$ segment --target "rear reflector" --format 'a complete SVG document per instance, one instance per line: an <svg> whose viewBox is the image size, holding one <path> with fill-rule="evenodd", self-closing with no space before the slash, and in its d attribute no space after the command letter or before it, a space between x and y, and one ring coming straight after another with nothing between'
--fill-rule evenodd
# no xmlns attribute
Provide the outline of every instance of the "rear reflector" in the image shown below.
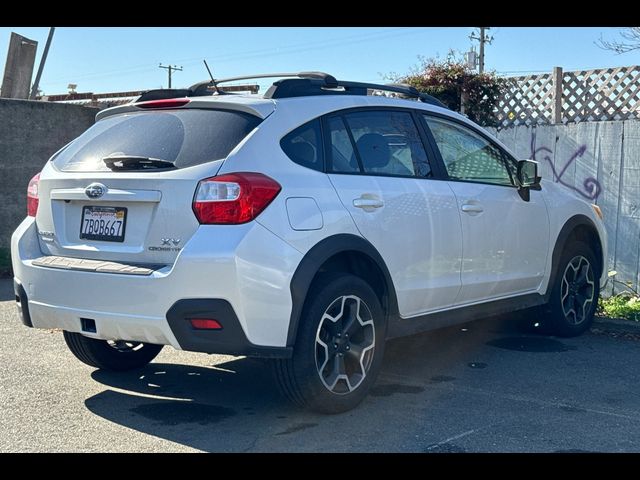
<svg viewBox="0 0 640 480"><path fill-rule="evenodd" d="M185 98L180 99L165 99L153 100L144 102L136 103L135 106L140 108L149 109L157 109L178 108L183 106L190 102L190 100Z"/></svg>
<svg viewBox="0 0 640 480"><path fill-rule="evenodd" d="M223 328L221 324L217 320L213 319L208 319L194 318L189 320L193 328L197 329L218 330Z"/></svg>

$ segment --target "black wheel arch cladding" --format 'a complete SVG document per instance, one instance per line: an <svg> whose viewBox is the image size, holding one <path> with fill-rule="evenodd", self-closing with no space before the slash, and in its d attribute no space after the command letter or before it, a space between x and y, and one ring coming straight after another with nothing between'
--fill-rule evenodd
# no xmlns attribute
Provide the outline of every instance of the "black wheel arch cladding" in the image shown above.
<svg viewBox="0 0 640 480"><path fill-rule="evenodd" d="M395 288L390 274L382 257L373 245L364 238L351 234L338 234L323 239L308 251L298 266L292 278L290 286L292 299L292 308L287 339L287 346L294 346L299 323L310 286L323 265L333 257L350 252L367 257L377 268L383 279L384 285L384 293L381 303L388 317L398 316L398 308ZM344 273L353 273L349 270Z"/></svg>
<svg viewBox="0 0 640 480"><path fill-rule="evenodd" d="M585 228L595 237L585 241L591 246L598 262L598 274L602 273L605 268L605 261L602 249L601 239L595 226L592 220L585 215L579 214L569 218L560 231L556 239L552 255L552 266L550 280L547 289L547 293L551 291L559 273L560 265L559 265L561 257L572 235L580 228Z"/></svg>

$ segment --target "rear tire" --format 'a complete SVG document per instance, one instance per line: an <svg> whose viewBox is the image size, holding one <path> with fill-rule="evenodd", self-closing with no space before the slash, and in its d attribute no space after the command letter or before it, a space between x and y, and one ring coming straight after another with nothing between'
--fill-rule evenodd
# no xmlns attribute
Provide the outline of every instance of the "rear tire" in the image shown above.
<svg viewBox="0 0 640 480"><path fill-rule="evenodd" d="M112 371L126 371L143 367L153 360L159 353L164 346L139 342L109 341L90 338L79 333L64 331L64 339L71 352L83 363L96 368Z"/></svg>
<svg viewBox="0 0 640 480"><path fill-rule="evenodd" d="M321 413L339 413L352 409L362 401L375 381L380 369L384 351L387 324L386 316L374 291L363 279L352 275L335 273L322 275L309 289L309 295L301 316L292 359L275 359L272 364L276 380L284 396L294 403Z"/></svg>
<svg viewBox="0 0 640 480"><path fill-rule="evenodd" d="M589 329L593 321L599 297L599 278L600 274L595 255L589 245L580 241L574 241L566 248L560 259L556 278L543 319L545 326L552 334L562 337L573 337L581 334Z"/></svg>

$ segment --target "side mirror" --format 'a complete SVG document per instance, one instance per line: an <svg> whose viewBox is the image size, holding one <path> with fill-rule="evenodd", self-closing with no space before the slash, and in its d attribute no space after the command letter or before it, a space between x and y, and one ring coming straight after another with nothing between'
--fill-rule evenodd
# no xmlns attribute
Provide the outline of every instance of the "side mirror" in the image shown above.
<svg viewBox="0 0 640 480"><path fill-rule="evenodd" d="M538 162L530 160L519 160L517 166L517 171L516 175L519 186L518 191L521 197L525 201L530 201L530 191L531 187L536 188L540 187L541 178L538 174Z"/></svg>
<svg viewBox="0 0 640 480"><path fill-rule="evenodd" d="M517 168L517 179L521 188L539 187L541 179L538 174L538 162L530 160L522 160L518 161Z"/></svg>

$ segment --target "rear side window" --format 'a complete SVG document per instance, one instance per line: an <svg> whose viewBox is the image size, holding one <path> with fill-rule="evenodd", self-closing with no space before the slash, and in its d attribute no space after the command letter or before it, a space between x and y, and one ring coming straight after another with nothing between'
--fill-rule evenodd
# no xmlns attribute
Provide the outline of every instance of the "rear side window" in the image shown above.
<svg viewBox="0 0 640 480"><path fill-rule="evenodd" d="M318 171L323 171L323 162L322 139L320 123L318 118L299 127L283 137L280 143L281 147L285 153L291 160L300 165Z"/></svg>
<svg viewBox="0 0 640 480"><path fill-rule="evenodd" d="M432 176L430 164L418 130L410 112L401 111L381 111L371 110L347 113L341 118L335 117L328 121L332 144L332 171L345 173L362 169L364 173L375 175L404 176L413 176L428 178Z"/></svg>
<svg viewBox="0 0 640 480"><path fill-rule="evenodd" d="M125 114L108 117L98 122L76 139L53 160L54 166L63 171L110 171L102 159L112 156L122 156L143 157L163 160L171 162L178 168L184 168L225 158L262 120L257 117L243 112L220 110L183 109L174 111L160 111Z"/></svg>

